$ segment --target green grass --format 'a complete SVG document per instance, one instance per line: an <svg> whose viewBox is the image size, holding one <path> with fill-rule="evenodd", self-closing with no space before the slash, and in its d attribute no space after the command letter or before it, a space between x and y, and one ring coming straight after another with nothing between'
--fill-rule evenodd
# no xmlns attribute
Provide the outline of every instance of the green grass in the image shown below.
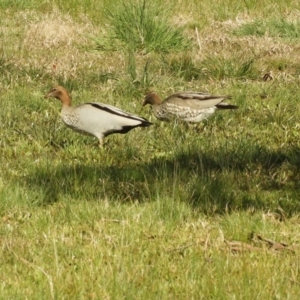
<svg viewBox="0 0 300 300"><path fill-rule="evenodd" d="M110 25L110 32L108 36L108 41L104 42L102 37L95 39L97 48L107 48L117 50L121 47L129 47L129 49L144 51L145 53L153 51L158 52L170 52L183 50L190 46L189 40L184 36L182 28L178 27L176 28L169 23L171 12L170 8L158 1L154 2L148 2L144 0L124 1L114 5L107 9L105 14ZM116 43L116 40L120 40L121 44ZM109 46L102 45L107 42Z"/></svg>
<svg viewBox="0 0 300 300"><path fill-rule="evenodd" d="M258 19L254 21L243 25L235 31L235 35L236 34L240 36L247 35L252 35L263 36L267 34L270 36L277 37L292 39L298 39L300 35L300 22L296 21L290 22L284 19L262 20Z"/></svg>
<svg viewBox="0 0 300 300"><path fill-rule="evenodd" d="M89 1L39 1L1 1L0 8L0 170L0 299L286 299L299 299L299 170L300 164L299 55L293 35L297 31L287 25L297 23L297 13L288 13L297 6L295 1L276 3L269 1L227 1L223 2L193 1L156 2L143 11L143 2L117 3ZM136 129L125 135L112 135L107 138L105 148L100 151L95 139L78 134L65 127L59 117L60 103L54 99L43 99L46 92L55 84L62 84L71 92L74 104L95 101L104 102L150 119L155 125L144 129ZM199 124L165 123L156 120L149 107L142 107L143 96L149 90L156 90L163 98L178 90L193 90L232 95L230 102L239 106L238 110L217 112L213 117ZM141 23L150 21L149 12L157 14L166 26L165 37L159 34L145 45L135 37L134 44L122 37L104 49L95 48L97 37L107 44L112 33L121 33L113 26L124 24L136 33ZM261 35L254 33L232 34L253 20L263 20L269 26L267 30L262 26ZM269 249L267 243L251 238L255 233L274 241L289 244L283 251ZM259 249L234 251L229 246L232 241L243 242ZM169 42L178 28L185 42L169 46ZM263 81L263 75L272 71L273 80ZM273 22L278 16L278 32L270 35L275 26ZM125 23L119 19L125 7ZM110 12L110 19L104 11L104 7ZM154 48L161 44L165 49Z"/></svg>

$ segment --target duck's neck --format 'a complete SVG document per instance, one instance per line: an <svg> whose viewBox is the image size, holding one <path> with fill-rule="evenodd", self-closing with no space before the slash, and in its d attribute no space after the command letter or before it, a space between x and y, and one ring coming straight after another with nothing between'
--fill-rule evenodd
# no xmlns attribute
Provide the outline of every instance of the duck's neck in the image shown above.
<svg viewBox="0 0 300 300"><path fill-rule="evenodd" d="M162 103L162 99L156 94L153 94L152 97L152 104L153 106L157 106L161 104Z"/></svg>
<svg viewBox="0 0 300 300"><path fill-rule="evenodd" d="M59 100L62 102L63 108L67 108L71 107L71 104L72 100L69 94L66 91L64 92L60 95Z"/></svg>
<svg viewBox="0 0 300 300"><path fill-rule="evenodd" d="M162 102L161 98L156 94L158 93L153 92L151 93L149 93L145 98L144 105L149 104L152 106L159 106Z"/></svg>

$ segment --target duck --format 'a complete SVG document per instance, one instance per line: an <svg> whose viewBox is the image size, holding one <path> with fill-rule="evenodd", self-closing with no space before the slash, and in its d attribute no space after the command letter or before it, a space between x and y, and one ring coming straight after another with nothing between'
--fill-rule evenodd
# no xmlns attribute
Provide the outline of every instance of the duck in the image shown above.
<svg viewBox="0 0 300 300"><path fill-rule="evenodd" d="M152 91L147 94L144 99L143 106L148 105L148 104L152 106L153 112L156 118L163 121L170 121L175 119L179 119L188 122L196 123L204 120L211 116L216 110L231 109L236 109L239 107L222 101L226 99L230 99L232 97L228 95L214 95L207 93L188 91L178 92L171 95L162 101L160 97L156 92Z"/></svg>
<svg viewBox="0 0 300 300"><path fill-rule="evenodd" d="M68 91L63 86L54 86L45 96L45 98L56 98L62 103L61 116L62 120L66 126L81 134L92 136L96 137L99 141L99 147L103 146L104 138L109 135L118 133L120 134L124 134L137 127L147 127L153 124L144 118L124 111L116 107L104 103L92 102L81 104L77 106L72 106L72 100Z"/></svg>

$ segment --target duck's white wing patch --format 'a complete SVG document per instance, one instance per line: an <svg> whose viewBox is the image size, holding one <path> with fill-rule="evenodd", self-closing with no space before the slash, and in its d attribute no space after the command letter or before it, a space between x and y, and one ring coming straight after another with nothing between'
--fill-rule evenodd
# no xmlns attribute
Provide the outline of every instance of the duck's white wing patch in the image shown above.
<svg viewBox="0 0 300 300"><path fill-rule="evenodd" d="M94 102L90 102L92 103L86 103L98 109L106 112L113 115L118 115L118 116L130 119L135 120L142 122L147 121L147 120L134 114L128 113L118 108L107 104Z"/></svg>
<svg viewBox="0 0 300 300"><path fill-rule="evenodd" d="M76 130L78 131L82 131L100 138L104 137L110 134L117 133L125 133L136 127L143 127L150 126L152 123L140 117L135 115L129 114L113 106L108 105L100 103L86 103L76 107L74 111L78 116L79 121L78 122Z"/></svg>

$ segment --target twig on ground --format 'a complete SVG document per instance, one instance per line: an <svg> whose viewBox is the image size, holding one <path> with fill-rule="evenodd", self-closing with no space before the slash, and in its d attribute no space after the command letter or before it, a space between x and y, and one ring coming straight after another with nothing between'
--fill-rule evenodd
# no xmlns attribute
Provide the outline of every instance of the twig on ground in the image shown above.
<svg viewBox="0 0 300 300"><path fill-rule="evenodd" d="M237 241L232 241L224 240L225 243L229 246L230 250L234 252L251 251L261 251L262 249L251 245L243 242Z"/></svg>

